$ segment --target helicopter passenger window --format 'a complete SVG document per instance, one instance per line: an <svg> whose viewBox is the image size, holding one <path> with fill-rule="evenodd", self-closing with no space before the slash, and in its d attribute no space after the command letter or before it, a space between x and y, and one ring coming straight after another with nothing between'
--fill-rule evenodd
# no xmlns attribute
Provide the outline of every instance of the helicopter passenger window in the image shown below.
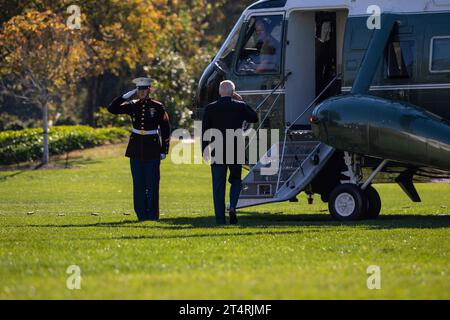
<svg viewBox="0 0 450 320"><path fill-rule="evenodd" d="M281 65L281 52L283 17L282 15L273 15L269 16L260 16L252 17L248 23L242 47L239 52L239 56L236 68L236 71L241 74L256 74L279 73Z"/></svg>
<svg viewBox="0 0 450 320"><path fill-rule="evenodd" d="M388 46L386 56L386 74L388 78L413 78L414 56L415 45L414 41L397 41L391 41Z"/></svg>
<svg viewBox="0 0 450 320"><path fill-rule="evenodd" d="M432 39L431 47L431 51L430 72L450 72L450 36L445 37L436 37Z"/></svg>

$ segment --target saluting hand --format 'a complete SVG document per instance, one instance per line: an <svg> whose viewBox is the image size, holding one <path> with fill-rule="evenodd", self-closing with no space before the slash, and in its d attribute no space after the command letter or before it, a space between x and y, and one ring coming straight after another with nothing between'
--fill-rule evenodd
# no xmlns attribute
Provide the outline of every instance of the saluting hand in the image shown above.
<svg viewBox="0 0 450 320"><path fill-rule="evenodd" d="M122 98L127 100L133 96L134 95L135 95L138 90L136 89L133 90L128 92L122 96Z"/></svg>
<svg viewBox="0 0 450 320"><path fill-rule="evenodd" d="M233 99L240 101L244 101L243 100L242 96L235 92L233 94Z"/></svg>

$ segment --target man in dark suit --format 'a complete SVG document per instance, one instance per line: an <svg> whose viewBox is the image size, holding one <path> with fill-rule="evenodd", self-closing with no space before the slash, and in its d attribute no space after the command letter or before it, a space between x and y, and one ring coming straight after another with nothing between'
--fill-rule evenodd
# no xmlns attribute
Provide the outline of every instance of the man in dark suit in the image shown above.
<svg viewBox="0 0 450 320"><path fill-rule="evenodd" d="M216 220L217 224L222 225L226 224L225 217L225 195L227 171L230 170L229 183L231 184L230 195L230 224L237 224L236 208L241 190L241 184L242 162L237 160L245 158L245 148L237 148L236 140L240 139L244 140L244 136L238 132L232 137L227 138L227 131L235 132L243 128L244 123L256 123L258 120L258 115L251 107L242 101L237 101L240 97L235 92L235 85L230 81L226 80L221 83L219 89L219 100L210 104L205 108L202 125L203 138L202 148L204 156L210 140L208 133L215 132L221 135L222 144L221 153L215 148L215 154L211 154L211 166L213 189L213 197ZM230 151L234 154L230 156Z"/></svg>

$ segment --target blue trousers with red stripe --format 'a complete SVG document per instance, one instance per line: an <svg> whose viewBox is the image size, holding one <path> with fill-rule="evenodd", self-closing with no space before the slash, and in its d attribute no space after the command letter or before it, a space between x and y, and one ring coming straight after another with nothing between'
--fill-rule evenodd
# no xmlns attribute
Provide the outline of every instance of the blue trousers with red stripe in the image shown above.
<svg viewBox="0 0 450 320"><path fill-rule="evenodd" d="M160 172L160 159L155 160L141 161L143 160L130 159L130 163L133 181L133 187L134 209L137 215L139 221L155 220L159 220L159 194Z"/></svg>

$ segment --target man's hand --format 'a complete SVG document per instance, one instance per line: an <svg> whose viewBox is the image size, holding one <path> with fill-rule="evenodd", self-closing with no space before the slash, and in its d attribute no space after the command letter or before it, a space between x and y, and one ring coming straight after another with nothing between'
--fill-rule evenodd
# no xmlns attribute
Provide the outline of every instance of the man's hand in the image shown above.
<svg viewBox="0 0 450 320"><path fill-rule="evenodd" d="M138 90L136 89L133 90L128 92L122 96L122 98L127 100L133 96L134 95L135 95Z"/></svg>
<svg viewBox="0 0 450 320"><path fill-rule="evenodd" d="M165 160L166 158L166 154L161 154L160 156L161 160Z"/></svg>
<svg viewBox="0 0 450 320"><path fill-rule="evenodd" d="M242 95L241 97L238 93L234 92L233 95L233 99L240 101L243 101Z"/></svg>

